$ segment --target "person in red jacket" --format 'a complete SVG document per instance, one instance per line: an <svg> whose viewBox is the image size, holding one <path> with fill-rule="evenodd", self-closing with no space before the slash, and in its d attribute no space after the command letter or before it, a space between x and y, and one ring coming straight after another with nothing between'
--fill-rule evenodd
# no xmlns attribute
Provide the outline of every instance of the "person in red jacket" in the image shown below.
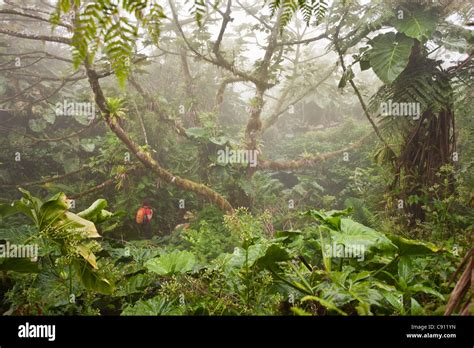
<svg viewBox="0 0 474 348"><path fill-rule="evenodd" d="M137 224L139 224L141 232L143 233L144 237L150 239L152 236L152 231L151 222L153 215L153 211L148 202L149 201L144 201L142 207L139 208L136 215L136 220Z"/></svg>

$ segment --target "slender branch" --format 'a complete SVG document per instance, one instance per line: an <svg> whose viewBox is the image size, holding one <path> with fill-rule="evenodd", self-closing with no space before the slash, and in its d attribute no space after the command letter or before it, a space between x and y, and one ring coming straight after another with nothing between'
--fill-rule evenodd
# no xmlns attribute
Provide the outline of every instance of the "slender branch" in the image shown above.
<svg viewBox="0 0 474 348"><path fill-rule="evenodd" d="M28 39L33 40L44 41L61 43L70 45L72 44L72 40L70 38L58 36L49 35L29 34L21 33L13 31L8 29L2 28L0 28L0 33L3 34L10 36Z"/></svg>
<svg viewBox="0 0 474 348"><path fill-rule="evenodd" d="M261 18L257 17L253 12L248 9L248 6L241 4L242 3L238 0L236 0L236 1L243 10L249 15L258 21L263 25L269 30L271 30L271 26Z"/></svg>
<svg viewBox="0 0 474 348"><path fill-rule="evenodd" d="M282 46L300 44L306 44L323 39L328 38L327 32L312 38L297 40L293 41L289 41L277 43L278 46Z"/></svg>
<svg viewBox="0 0 474 348"><path fill-rule="evenodd" d="M349 83L354 91L360 103L365 115L375 132L377 136L384 145L388 149L394 154L396 154L390 146L382 136L377 126L371 117L370 113L366 104L359 90L352 79L350 79ZM344 62L343 53L339 46L339 32L347 14L347 10L343 15L339 24L336 28L334 35L334 44L339 57L339 60L344 73L345 73L347 69Z"/></svg>
<svg viewBox="0 0 474 348"><path fill-rule="evenodd" d="M20 16L25 17L36 19L40 21L45 22L52 24L51 20L37 15L26 13L11 9L0 9L0 14L11 14ZM71 25L60 22L61 23L53 23L56 25L64 27L69 29L73 29Z"/></svg>
<svg viewBox="0 0 474 348"><path fill-rule="evenodd" d="M122 179L123 175L127 175L132 173L142 168L141 166L133 165L132 166L132 167L119 174L115 175L115 177L113 178L108 179L105 181L84 191L75 194L69 195L68 194L68 198L73 199L78 199L89 194L94 193L103 189L108 186L109 186Z"/></svg>
<svg viewBox="0 0 474 348"><path fill-rule="evenodd" d="M333 69L329 70L327 74L323 76L321 80L319 80L316 84L312 86L301 95L295 99L290 102L285 108L281 108L281 105L276 107L273 113L269 117L264 120L263 130L265 131L269 128L275 124L281 114L282 114L288 110L290 105L294 105L303 99L303 98L316 89L321 85L334 73L335 67Z"/></svg>
<svg viewBox="0 0 474 348"><path fill-rule="evenodd" d="M15 70L21 69L25 69L26 68L34 65L43 59L45 58L43 57L39 57L33 62L27 65L16 67L18 66L9 67L5 68L1 68L0 71L10 71L8 72ZM15 61L13 59L12 61L8 62L1 66L7 65Z"/></svg>

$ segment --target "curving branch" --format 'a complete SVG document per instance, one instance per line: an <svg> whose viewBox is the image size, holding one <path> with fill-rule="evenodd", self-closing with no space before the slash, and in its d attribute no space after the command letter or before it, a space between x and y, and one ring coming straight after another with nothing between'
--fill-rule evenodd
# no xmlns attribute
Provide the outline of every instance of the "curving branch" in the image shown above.
<svg viewBox="0 0 474 348"><path fill-rule="evenodd" d="M297 160L285 161L279 161L259 160L257 168L261 170L287 170L291 169L294 170L313 166L318 163L340 155L344 153L355 149L361 146L373 133L368 134L356 142L342 149L315 155Z"/></svg>
<svg viewBox="0 0 474 348"><path fill-rule="evenodd" d="M207 186L173 175L172 173L160 166L158 162L151 157L149 153L145 151L136 144L111 115L96 72L90 66L87 60L84 63L88 77L89 83L94 94L96 103L110 129L130 150L144 165L155 173L159 178L168 183L187 191L191 191L209 200L217 205L222 210L226 212L233 212L233 209L229 202L221 195Z"/></svg>
<svg viewBox="0 0 474 348"><path fill-rule="evenodd" d="M78 199L89 194L94 193L103 189L109 186L122 179L124 175L127 175L132 173L142 168L139 166L133 165L132 167L119 174L118 174L113 178L108 179L101 183L81 192L69 195L68 196L69 199Z"/></svg>
<svg viewBox="0 0 474 348"><path fill-rule="evenodd" d="M223 103L224 93L227 86L227 85L238 82L242 82L246 80L239 77L230 77L222 80L219 86L217 93L216 93L214 110L216 110L217 111L222 104Z"/></svg>

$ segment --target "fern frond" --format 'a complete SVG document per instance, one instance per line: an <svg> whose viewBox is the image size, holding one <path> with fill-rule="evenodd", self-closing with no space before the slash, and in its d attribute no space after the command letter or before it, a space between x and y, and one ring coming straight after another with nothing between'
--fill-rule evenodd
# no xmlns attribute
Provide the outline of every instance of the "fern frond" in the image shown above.
<svg viewBox="0 0 474 348"><path fill-rule="evenodd" d="M300 12L301 13L306 24L309 25L313 17L316 17L316 22L319 23L324 17L327 11L327 2L324 0L271 0L268 4L272 18L281 8L280 29L280 33L286 27L296 13Z"/></svg>
<svg viewBox="0 0 474 348"><path fill-rule="evenodd" d="M134 24L134 20L143 25L150 33L154 42L159 38L161 20L165 17L162 7L153 0L123 0L119 1L105 0L93 2L74 0L75 9L80 9L74 20L74 31L72 39L72 52L73 64L76 69L88 58L91 63L99 50L103 52L109 61L122 88L130 70L130 63L136 48L136 42L138 38L138 25ZM72 0L60 0L51 18L57 23L62 15L72 11Z"/></svg>

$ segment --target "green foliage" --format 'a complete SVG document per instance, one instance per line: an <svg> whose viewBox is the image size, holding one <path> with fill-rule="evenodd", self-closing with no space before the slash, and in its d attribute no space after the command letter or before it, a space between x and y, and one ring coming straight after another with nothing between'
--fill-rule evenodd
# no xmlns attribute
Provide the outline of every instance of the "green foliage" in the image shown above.
<svg viewBox="0 0 474 348"><path fill-rule="evenodd" d="M380 34L372 40L372 49L368 53L371 67L377 75L384 83L389 84L393 82L402 72L406 67L408 63L414 41L410 38L400 33L388 32L390 33Z"/></svg>
<svg viewBox="0 0 474 348"><path fill-rule="evenodd" d="M338 88L342 88L341 89L345 87L348 81L352 80L354 77L355 76L351 67L348 67L344 72L338 85Z"/></svg>
<svg viewBox="0 0 474 348"><path fill-rule="evenodd" d="M199 257L199 261L208 262L215 258L220 254L229 251L237 244L237 240L231 236L226 229L221 228L216 224L210 224L205 220L201 220L198 228L194 229L192 228L188 229L181 234L181 238L190 244L190 249L195 255Z"/></svg>
<svg viewBox="0 0 474 348"><path fill-rule="evenodd" d="M393 100L397 102L416 103L420 103L420 113L423 114L426 110L430 109L434 112L438 112L452 103L453 90L446 74L440 68L437 62L427 59L421 64L417 64L408 68L399 75L396 81L391 85L386 85L380 88L372 98L371 103L372 110L378 109L381 101ZM390 122L390 118L387 118L386 122Z"/></svg>
<svg viewBox="0 0 474 348"><path fill-rule="evenodd" d="M53 22L58 23L63 14L72 17L73 33L72 41L73 47L72 55L75 68L86 61L92 63L97 53L105 54L121 86L124 87L125 81L130 72L131 62L136 49L135 43L138 38L138 26L133 24L133 20L137 21L149 31L152 39L156 41L160 34L160 23L165 16L162 7L154 1L144 0L139 1L133 0L125 0L118 3L110 0L105 0L94 2L87 2L75 0L73 9L69 0L62 0L58 2L56 11L51 18Z"/></svg>
<svg viewBox="0 0 474 348"><path fill-rule="evenodd" d="M215 77L226 79L233 75L200 60L188 60L194 91L190 98L180 78L180 57L171 54L143 62L149 45L159 39L163 11L155 1L59 1L53 20L72 25L73 57L75 68L87 61L100 74L113 70L122 86L131 72L153 102L130 91L118 91L115 79L103 78L101 84L107 97L109 113L135 141L148 140L143 149L174 175L200 182L225 195L234 207L246 206L227 216L194 195L164 182L139 165L132 175L123 161L126 147L100 123L91 127L88 117L59 118L49 111L45 100L26 108L24 103L55 90L55 84L45 81L31 90L22 77L18 79L20 89L28 88L25 97L4 104L20 114L12 120L19 132L4 133L5 156L1 158L0 176L5 203L16 198L16 182L33 182L20 200L0 205L0 243L39 244L39 259L1 259L0 310L13 315L320 315L439 315L454 284L448 282L465 251L474 219L469 205L473 183L470 90L472 63L445 71L446 64L426 58L433 43L459 53L469 52L473 34L443 17L439 10L402 1L402 8L378 2L334 2L326 18L326 1L266 1L274 20L280 14L281 43L299 40L293 30L283 31L298 14L307 24L329 22L325 33L329 39L343 17L340 42L344 52L367 39L370 46L361 47L339 82L332 75L316 89L312 84L321 78L331 60L313 60L312 52L320 46L298 46L301 61L295 68L295 77L288 76L293 45L278 45L269 67L270 83L285 78L290 84L274 88L290 88L277 123L262 135L260 159L292 161L339 150L357 141L369 131L355 96L339 93L355 76L354 64L359 63L362 71L371 68L385 85L373 96L370 107L376 116L381 101L416 102L434 118L437 112L453 105L456 118L456 145L462 155L452 168L443 167L437 184L409 195L406 203L418 204L427 216L413 227L406 227L404 213L392 205L400 190L386 190L395 178L389 166L378 165L396 163L393 153L377 146L374 135L352 152L348 162L337 155L310 167L275 172L258 169L250 176L243 166L221 165L215 159L218 148L239 146L248 115L241 87L227 88L221 110L215 110ZM198 26L185 24L189 44L205 55L213 34L205 25L207 12L222 11L223 1L188 0ZM230 49L224 37L222 55L237 67L248 66L248 57L241 52L248 43L245 33L268 32L267 25L245 23L235 29L241 34ZM385 139L399 153L402 142L418 123L406 118L384 118L379 125ZM143 240L134 221L134 213L146 198L154 209L152 239ZM91 92L81 78L51 98L86 100ZM181 104L197 106L198 126L187 128L184 138L177 110ZM168 26L159 47L172 53L186 46ZM266 93L264 102L249 98L253 107L264 107L262 118L272 114L275 104ZM8 100L18 87L0 76L1 99ZM51 67L39 61L27 71L33 75L46 75ZM357 82L364 97L376 90L361 75ZM359 245L364 254L340 255L329 248L347 249ZM181 198L196 217L187 220L176 206ZM87 163L87 171L49 182L50 176L71 173ZM304 104L294 115L283 111L295 99ZM11 153L18 148L26 149L20 162L11 164ZM59 190L78 198L76 213ZM263 23L269 21L268 10L261 14L252 11ZM86 192L93 187L102 189L100 199ZM108 179L116 179L116 185L99 186ZM451 59L436 49L437 59ZM55 78L70 72L68 64ZM126 117L131 106L135 106L133 117ZM45 201L34 196L53 195ZM396 28L397 32L386 32L386 27ZM2 57L2 67L11 62ZM318 107L305 108L311 101ZM399 19L397 9L405 11Z"/></svg>
<svg viewBox="0 0 474 348"><path fill-rule="evenodd" d="M202 26L202 20L208 10L207 6L207 2L204 0L186 0L186 2L192 2L191 11L192 14L194 15L195 19L199 26ZM214 7L216 7L219 3L219 1L216 1Z"/></svg>
<svg viewBox="0 0 474 348"><path fill-rule="evenodd" d="M406 9L402 7L398 12L399 14L394 21L394 26L398 31L403 33L407 36L416 39L420 41L424 41L430 38L436 28L438 15L434 9L429 10L416 7L412 9L408 8Z"/></svg>
<svg viewBox="0 0 474 348"><path fill-rule="evenodd" d="M195 266L196 262L194 255L192 253L185 251L176 251L171 253L162 255L158 258L147 261L145 265L149 271L162 275L170 276L171 275L185 273L192 270Z"/></svg>
<svg viewBox="0 0 474 348"><path fill-rule="evenodd" d="M290 311L296 315L321 314L341 315L426 314L444 300L449 288L444 287L450 272L439 273L439 280L425 276L433 255L440 256L441 249L433 244L382 233L347 218L351 211L323 211L311 210L302 215L305 221L310 221L302 231L282 231L272 235L267 232L269 217L266 213L256 217L243 208L224 218L224 228L236 238L233 252L223 252L212 258L208 251L196 246L203 245L184 234L182 238L195 253L185 250L165 251L146 241L128 242L126 246L103 241L102 269L110 275L105 278L87 262L75 257L69 262L57 261L49 273L38 268L41 287L28 290L28 301L45 301L52 307L41 306L51 312L60 310L69 311L68 293L74 292L83 306L90 302L88 294L99 293L116 298L115 310L124 315L236 314L281 314L281 303L290 301ZM349 258L328 254L325 246L340 245L348 248L355 244L364 246L364 258ZM204 240L209 241L212 233L222 233L220 218L208 212L208 221L202 220L194 226L207 235ZM99 199L80 214L91 219L107 204ZM56 283L61 284L55 291L56 301L49 297L42 291ZM24 301L15 288L7 297L18 305ZM78 278L71 278L71 265ZM32 197L39 207L43 204ZM31 232L24 231L26 239ZM47 211L55 211L51 205ZM24 283L18 280L17 287Z"/></svg>
<svg viewBox="0 0 474 348"><path fill-rule="evenodd" d="M315 17L317 23L321 22L324 17L327 10L327 4L325 0L269 0L268 5L271 11L271 16L274 16L281 9L280 29L281 33L297 12L301 13L306 24L309 25L311 20Z"/></svg>
<svg viewBox="0 0 474 348"><path fill-rule="evenodd" d="M16 273L34 273L30 277L43 277L48 268L54 267L59 273L64 274L64 279L69 278L69 285L64 284L64 289L73 295L73 284L76 279L73 275L72 268L76 271L77 279L85 289L96 293L111 294L114 288L111 282L101 275L95 252L99 252L102 247L91 239L100 237L93 222L68 211L69 206L64 193L59 193L44 201L34 196L28 191L21 189L23 198L10 204L4 204L0 206L0 215L3 219L18 213L26 215L34 223L35 228L22 243L33 243L38 246L39 254L35 262L25 259L7 259L0 263L0 268ZM103 200L99 200L91 208L86 210L88 217L95 208L107 205ZM8 233L4 233L2 237L11 242L19 240L15 238L10 238ZM25 282L29 278L18 278Z"/></svg>
<svg viewBox="0 0 474 348"><path fill-rule="evenodd" d="M127 306L123 311L121 315L131 316L138 315L145 316L168 315L178 315L183 314L183 310L173 302L168 301L164 298L158 296L151 299L139 301L132 306Z"/></svg>
<svg viewBox="0 0 474 348"><path fill-rule="evenodd" d="M126 116L126 109L125 106L124 108L125 100L121 98L114 98L110 97L112 98L107 98L107 107L109 111L112 118L122 118Z"/></svg>
<svg viewBox="0 0 474 348"><path fill-rule="evenodd" d="M440 252L444 251L441 248L437 247L433 244L428 242L424 242L415 240L409 240L400 236L392 235L388 235L388 237L392 242L394 244L398 247L398 253L400 256L421 255L431 254Z"/></svg>
<svg viewBox="0 0 474 348"><path fill-rule="evenodd" d="M107 201L104 199L98 199L88 208L76 214L79 216L86 219L90 219L97 216L100 212L102 210L107 206Z"/></svg>

